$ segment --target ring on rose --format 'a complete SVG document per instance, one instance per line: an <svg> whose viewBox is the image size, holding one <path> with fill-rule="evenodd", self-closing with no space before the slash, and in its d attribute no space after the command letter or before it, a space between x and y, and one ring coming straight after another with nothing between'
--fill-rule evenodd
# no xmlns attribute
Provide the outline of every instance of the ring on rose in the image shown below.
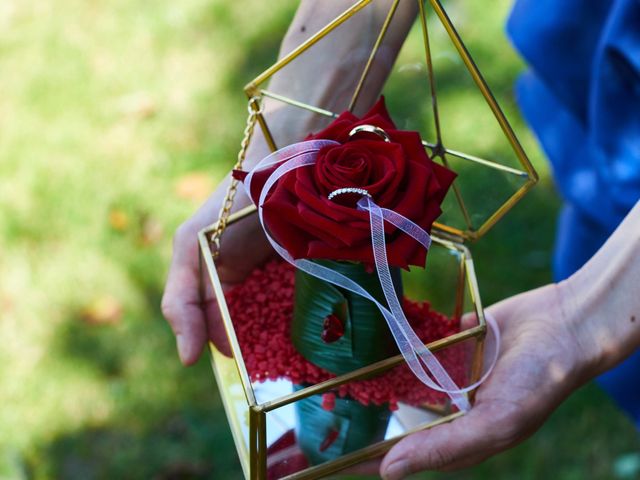
<svg viewBox="0 0 640 480"><path fill-rule="evenodd" d="M363 132L372 133L382 138L386 142L390 144L391 140L388 134L381 128L373 125L365 124L366 125L355 126L349 133L349 137L352 137L358 133Z"/></svg>
<svg viewBox="0 0 640 480"><path fill-rule="evenodd" d="M360 194L367 197L372 198L370 194L366 189L354 187L343 187L345 188L340 188L333 191L327 196L328 200L331 200L339 195L353 193Z"/></svg>

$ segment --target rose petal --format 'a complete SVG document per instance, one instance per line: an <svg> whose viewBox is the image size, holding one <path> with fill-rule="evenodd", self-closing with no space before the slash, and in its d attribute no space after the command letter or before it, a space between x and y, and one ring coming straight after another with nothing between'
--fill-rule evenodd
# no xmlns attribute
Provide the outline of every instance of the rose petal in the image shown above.
<svg viewBox="0 0 640 480"><path fill-rule="evenodd" d="M370 235L369 214L355 209L356 195L343 195L336 201L329 201L327 195L338 188L351 187L365 188L378 204L407 217L428 231L441 212L440 205L455 176L453 172L435 163L428 157L418 133L396 130L382 98L360 120L350 112L344 112L324 130L307 138L336 140L344 145L327 147L319 152L317 162L313 167L300 168L280 179L269 194L263 207L265 222L274 238L296 258L322 258L373 263ZM419 243L393 226L386 223L387 253L389 264L406 268L410 265L424 265L426 252ZM356 125L372 124L384 129L391 139L391 143L367 136L349 139L349 133ZM267 179L277 166L253 174L251 197L256 202ZM242 172L235 172L234 177L242 179Z"/></svg>

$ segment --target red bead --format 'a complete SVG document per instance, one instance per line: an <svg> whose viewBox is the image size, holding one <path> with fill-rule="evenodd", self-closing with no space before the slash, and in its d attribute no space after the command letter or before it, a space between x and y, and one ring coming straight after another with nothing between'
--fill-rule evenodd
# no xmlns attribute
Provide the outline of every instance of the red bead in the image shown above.
<svg viewBox="0 0 640 480"><path fill-rule="evenodd" d="M326 343L332 343L340 339L344 334L344 324L335 314L331 314L324 319L323 326L323 330L321 334L321 339Z"/></svg>
<svg viewBox="0 0 640 480"><path fill-rule="evenodd" d="M285 262L271 261L261 269L253 271L243 283L225 293L226 299L250 378L259 382L277 378L284 378L298 384L316 384L334 377L331 373L312 364L302 357L292 344L289 331L292 317L294 297L294 268ZM426 388L412 373L406 365L401 365L374 378L341 385L333 395L342 398L351 398L364 404L389 405L390 409L396 409L398 402L414 405L445 403L446 395ZM408 320L419 338L426 343L459 332L459 319L452 319L432 309L428 302L415 302L403 298L402 305ZM438 357L452 377L460 386L466 384L468 355L461 347L446 349L438 353ZM334 314L325 319L326 341L335 341L344 335L344 325ZM323 399L323 407L330 407L331 401L328 393Z"/></svg>
<svg viewBox="0 0 640 480"><path fill-rule="evenodd" d="M330 429L320 446L319 449L320 452L323 452L331 446L339 436L339 431L335 429L331 428L333 429Z"/></svg>
<svg viewBox="0 0 640 480"><path fill-rule="evenodd" d="M325 393L322 397L322 408L327 411L333 411L335 407L335 402L336 398L334 393Z"/></svg>

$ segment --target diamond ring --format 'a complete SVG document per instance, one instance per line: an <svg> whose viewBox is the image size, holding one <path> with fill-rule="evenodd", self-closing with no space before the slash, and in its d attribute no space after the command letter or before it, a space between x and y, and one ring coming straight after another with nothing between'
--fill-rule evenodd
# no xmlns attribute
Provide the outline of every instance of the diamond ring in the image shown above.
<svg viewBox="0 0 640 480"><path fill-rule="evenodd" d="M344 188L340 188L333 191L327 196L328 200L331 200L336 197L340 195L347 194L352 194L350 193L359 194L371 198L371 196L367 190L362 188L352 187L346 187Z"/></svg>

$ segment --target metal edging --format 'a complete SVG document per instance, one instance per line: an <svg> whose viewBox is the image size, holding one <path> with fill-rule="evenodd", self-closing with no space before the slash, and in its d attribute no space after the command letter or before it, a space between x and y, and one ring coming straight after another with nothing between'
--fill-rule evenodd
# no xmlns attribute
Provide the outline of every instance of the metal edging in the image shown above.
<svg viewBox="0 0 640 480"><path fill-rule="evenodd" d="M230 316L221 285L210 249L205 229L198 232L198 237L201 253L206 265L209 278L214 290L227 336L238 371L246 398L249 405L257 405L254 393L241 352L240 348Z"/></svg>
<svg viewBox="0 0 640 480"><path fill-rule="evenodd" d="M357 85L351 99L348 107L348 111L352 112L359 97L372 65L375 57L378 52L380 46L385 37L392 19L401 0L395 0L391 6L372 49Z"/></svg>
<svg viewBox="0 0 640 480"><path fill-rule="evenodd" d="M253 93L259 86L305 51L315 44L320 40L371 2L373 0L360 0L341 14L312 36L251 81L245 87L245 92L249 95L253 95Z"/></svg>
<svg viewBox="0 0 640 480"><path fill-rule="evenodd" d="M410 430L397 437L383 441L349 454L342 456L335 460L323 464L308 468L302 471L282 478L281 480L310 480L320 478L329 474L336 473L355 465L366 459L371 459L376 458L387 452L393 446L408 435L433 428L439 425L453 421L463 416L464 412L459 411L429 423Z"/></svg>
<svg viewBox="0 0 640 480"><path fill-rule="evenodd" d="M282 396L277 399L265 402L260 405L267 412L268 412L316 394L325 392L351 382L358 380L362 380L384 372L403 363L405 358L400 354L399 355L383 360L353 371L313 385L287 395ZM436 352L443 349L471 338L485 334L486 327L480 325L430 343L426 346L432 352Z"/></svg>
<svg viewBox="0 0 640 480"><path fill-rule="evenodd" d="M262 96L276 100L281 102L287 104L322 115L327 117L334 118L338 118L339 115L337 113L308 104L270 91L262 88L259 92Z"/></svg>
<svg viewBox="0 0 640 480"><path fill-rule="evenodd" d="M530 177L537 180L538 176L528 158L503 112L496 100L486 81L482 75L448 15L439 0L429 0L429 1L444 27L471 75L478 88L480 89L484 97L517 156L525 168Z"/></svg>

